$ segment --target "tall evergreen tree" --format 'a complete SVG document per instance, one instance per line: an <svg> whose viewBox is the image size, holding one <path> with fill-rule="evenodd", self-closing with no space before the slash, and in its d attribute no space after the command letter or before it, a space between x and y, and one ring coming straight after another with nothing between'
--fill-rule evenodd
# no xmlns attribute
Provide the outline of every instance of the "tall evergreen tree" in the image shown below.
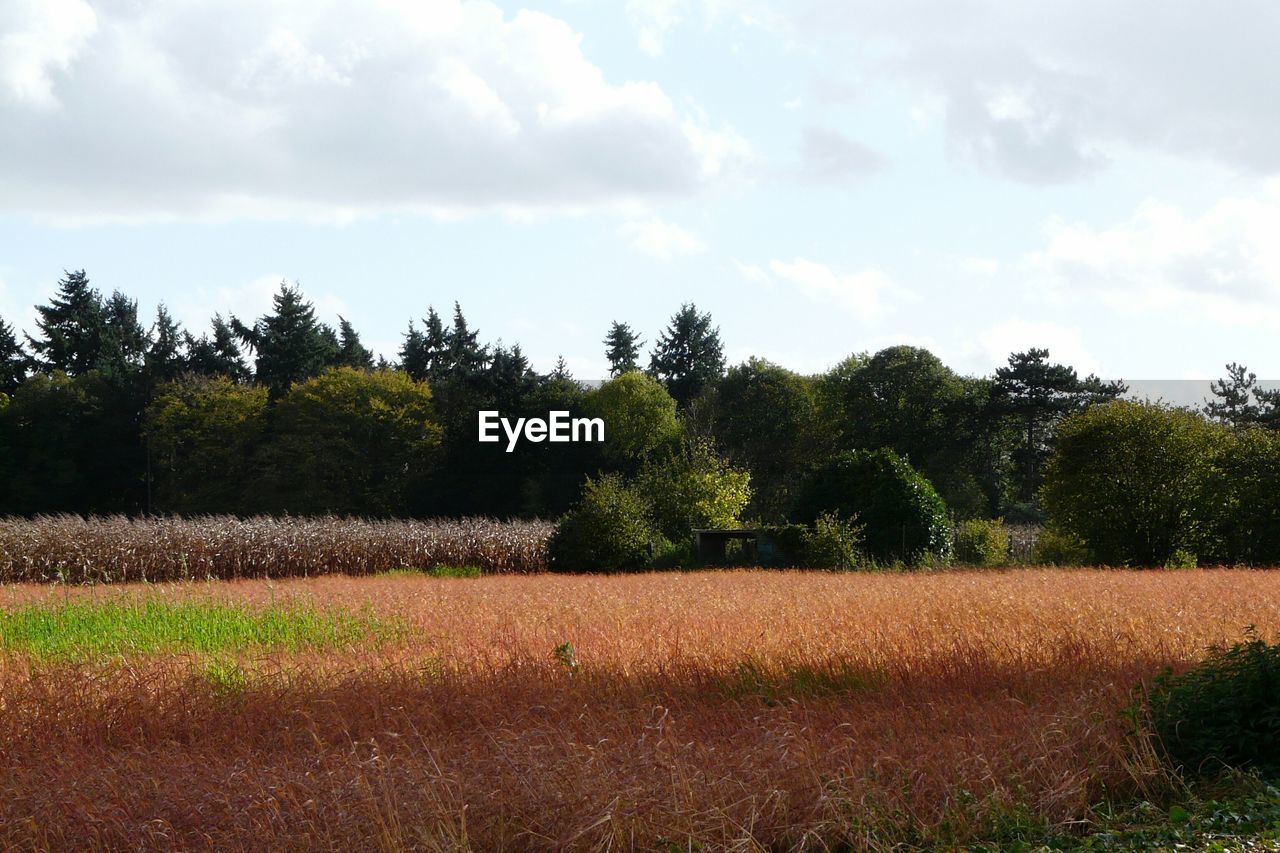
<svg viewBox="0 0 1280 853"><path fill-rule="evenodd" d="M606 348L606 357L609 362L611 377L627 372L639 369L639 360L640 348L644 343L627 323L614 321L604 341Z"/></svg>
<svg viewBox="0 0 1280 853"><path fill-rule="evenodd" d="M563 355L557 355L556 363L550 376L551 379L563 381L573 379L572 374Z"/></svg>
<svg viewBox="0 0 1280 853"><path fill-rule="evenodd" d="M229 324L219 315L215 315L212 324L212 337L204 333L198 340L184 331L184 340L187 353L186 366L191 372L204 376L225 376L237 382L243 382L251 379L251 373L243 358L236 334Z"/></svg>
<svg viewBox="0 0 1280 853"><path fill-rule="evenodd" d="M30 365L30 359L16 336L14 328L0 318L0 393L12 394L27 376Z"/></svg>
<svg viewBox="0 0 1280 853"><path fill-rule="evenodd" d="M1048 443L1054 427L1065 416L1090 404L1116 398L1128 390L1122 382L1103 382L1093 375L1081 380L1074 369L1069 366L1049 362L1049 350L1033 348L1025 352L1010 354L1007 367L997 368L992 397L993 408L999 413L1014 417L1021 424L1019 498L1026 503L1033 501L1040 482L1040 469L1048 453Z"/></svg>
<svg viewBox="0 0 1280 853"><path fill-rule="evenodd" d="M478 330L470 330L459 303L455 303L455 308L451 327L445 334L445 361L449 372L459 378L472 377L484 368L489 357L488 348L478 343ZM433 330L428 328L428 345Z"/></svg>
<svg viewBox="0 0 1280 853"><path fill-rule="evenodd" d="M37 306L39 337L27 338L39 366L48 371L60 370L71 375L79 375L97 367L102 352L104 328L104 311L101 296L91 285L84 270L64 274L58 285L58 292L48 305Z"/></svg>
<svg viewBox="0 0 1280 853"><path fill-rule="evenodd" d="M427 378L429 364L426 353L425 338L422 332L418 331L411 319L402 345L399 352L399 368L417 382Z"/></svg>
<svg viewBox="0 0 1280 853"><path fill-rule="evenodd" d="M338 351L337 362L339 366L346 366L369 371L374 365L373 353L363 346L358 334L350 322L339 316Z"/></svg>
<svg viewBox="0 0 1280 853"><path fill-rule="evenodd" d="M1258 390L1256 386L1257 377L1243 365L1232 363L1226 365L1227 377L1209 383L1214 400L1206 400L1203 410L1207 416L1238 427L1258 423L1262 418L1262 409L1255 395Z"/></svg>
<svg viewBox="0 0 1280 853"><path fill-rule="evenodd" d="M145 364L150 382L155 383L170 380L179 374L185 365L182 353L183 335L179 326L173 319L164 304L160 303L157 309L157 316L151 330L150 343L145 356Z"/></svg>
<svg viewBox="0 0 1280 853"><path fill-rule="evenodd" d="M707 385L717 380L724 374L725 360L718 327L713 327L710 313L699 313L693 303L686 303L672 318L668 328L661 333L651 355L650 373L666 385L669 392L683 408Z"/></svg>
<svg viewBox="0 0 1280 853"><path fill-rule="evenodd" d="M251 328L233 316L230 325L240 339L255 350L255 375L258 382L266 387L272 399L281 397L294 383L317 375L334 362L337 349L337 339L332 329L318 322L312 305L304 299L299 289L283 282L273 300L273 312L260 318Z"/></svg>
<svg viewBox="0 0 1280 853"><path fill-rule="evenodd" d="M149 342L146 330L139 321L137 302L116 289L103 304L103 322L102 351L96 366L108 374L117 378L136 375L143 365Z"/></svg>

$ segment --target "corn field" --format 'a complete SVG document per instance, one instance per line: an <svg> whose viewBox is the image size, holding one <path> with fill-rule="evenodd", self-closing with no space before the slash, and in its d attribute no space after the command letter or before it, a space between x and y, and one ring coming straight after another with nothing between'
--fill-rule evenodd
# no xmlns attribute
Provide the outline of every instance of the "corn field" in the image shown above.
<svg viewBox="0 0 1280 853"><path fill-rule="evenodd" d="M71 514L33 518L0 518L0 583L61 581L68 583L254 578L318 575L332 573L359 575L404 568L430 569L440 566L478 566L489 574L544 572L546 568L546 542L554 526L548 522L477 519L416 521L337 518L257 517L242 519L228 516L131 518L120 516L82 518Z"/></svg>

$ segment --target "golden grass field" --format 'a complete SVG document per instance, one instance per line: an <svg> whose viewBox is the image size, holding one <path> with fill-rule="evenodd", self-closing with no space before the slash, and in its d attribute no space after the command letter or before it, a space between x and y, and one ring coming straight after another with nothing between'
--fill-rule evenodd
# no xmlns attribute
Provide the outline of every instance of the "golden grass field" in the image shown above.
<svg viewBox="0 0 1280 853"><path fill-rule="evenodd" d="M1161 771L1134 746L1121 711L1139 683L1166 665L1188 667L1212 644L1233 642L1252 623L1270 640L1280 622L1280 573L1236 570L1151 571L1020 569L1007 571L850 574L738 571L601 576L501 576L451 580L409 575L88 587L29 585L0 586L0 610L146 600L241 603L251 608L310 607L376 615L393 629L326 649L263 646L208 654L183 650L51 658L17 648L0 649L0 845L6 848L261 849L744 849L936 847L989 836L1018 819L1069 827L1107 797L1133 797Z"/></svg>

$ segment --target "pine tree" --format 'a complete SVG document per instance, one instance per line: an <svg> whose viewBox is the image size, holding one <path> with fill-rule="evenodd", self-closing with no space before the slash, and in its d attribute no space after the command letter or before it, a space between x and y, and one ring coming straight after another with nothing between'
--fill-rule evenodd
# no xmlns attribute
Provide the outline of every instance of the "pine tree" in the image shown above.
<svg viewBox="0 0 1280 853"><path fill-rule="evenodd" d="M231 324L238 337L256 352L255 375L258 382L267 387L271 399L278 399L296 382L315 376L334 362L338 347L337 337L332 329L316 320L314 307L304 300L299 289L283 282L273 301L273 312L261 318L250 328L233 316Z"/></svg>
<svg viewBox="0 0 1280 853"><path fill-rule="evenodd" d="M1257 376L1242 365L1231 363L1226 365L1227 377L1210 383L1210 389L1215 399L1206 401L1203 411L1207 416L1235 426L1241 426L1259 422L1262 412L1255 397Z"/></svg>
<svg viewBox="0 0 1280 853"><path fill-rule="evenodd" d="M171 379L180 373L184 366L184 360L182 356L183 335L178 324L173 320L164 304L160 303L150 336L151 340L145 356L146 369L151 383L157 383Z"/></svg>
<svg viewBox="0 0 1280 853"><path fill-rule="evenodd" d="M557 358L554 368L549 377L556 380L572 380L573 376L569 369L566 361L561 353Z"/></svg>
<svg viewBox="0 0 1280 853"><path fill-rule="evenodd" d="M455 302L455 308L452 325L445 335L445 361L447 372L459 378L472 377L484 368L489 357L488 349L478 343L478 331L470 330L459 304ZM428 334L429 344L432 331L429 327Z"/></svg>
<svg viewBox="0 0 1280 853"><path fill-rule="evenodd" d="M606 357L610 365L610 376L616 376L623 373L639 369L639 361L640 348L644 343L628 324L614 321L604 341L606 348Z"/></svg>
<svg viewBox="0 0 1280 853"><path fill-rule="evenodd" d="M424 335L418 331L411 320L402 345L399 352L399 369L403 371L416 381L421 381L427 378L429 365L426 353Z"/></svg>
<svg viewBox="0 0 1280 853"><path fill-rule="evenodd" d="M12 394L27 376L30 365L30 359L16 336L14 328L0 318L0 393Z"/></svg>
<svg viewBox="0 0 1280 853"><path fill-rule="evenodd" d="M710 313L699 313L693 303L686 303L672 318L668 327L660 336L651 355L650 372L667 386L669 392L681 407L686 406L706 385L719 379L724 373L725 361L718 328L713 327Z"/></svg>
<svg viewBox="0 0 1280 853"><path fill-rule="evenodd" d="M64 274L58 285L58 292L48 305L37 306L39 338L28 337L28 341L39 365L46 371L60 370L72 375L82 374L97 366L103 351L104 311L101 296L91 285L84 270Z"/></svg>
<svg viewBox="0 0 1280 853"><path fill-rule="evenodd" d="M139 321L137 302L116 289L103 305L103 322L102 351L98 366L107 371L122 375L135 372L142 366L148 347L147 332Z"/></svg>
<svg viewBox="0 0 1280 853"><path fill-rule="evenodd" d="M215 315L212 324L212 339L206 333L196 340L188 333L183 333L187 353L186 366L188 370L203 376L226 376L237 382L246 381L251 378L250 371L244 362L236 334L228 323L219 315Z"/></svg>
<svg viewBox="0 0 1280 853"><path fill-rule="evenodd" d="M374 365L373 353L362 345L358 334L350 322L340 316L337 363L341 366L346 366L366 370L372 369Z"/></svg>

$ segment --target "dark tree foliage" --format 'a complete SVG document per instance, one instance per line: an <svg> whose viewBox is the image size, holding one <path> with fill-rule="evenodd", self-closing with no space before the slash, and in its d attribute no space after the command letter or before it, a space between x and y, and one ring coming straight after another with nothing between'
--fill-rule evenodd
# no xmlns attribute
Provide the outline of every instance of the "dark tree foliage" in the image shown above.
<svg viewBox="0 0 1280 853"><path fill-rule="evenodd" d="M424 330L419 332L411 321L399 354L400 358L399 367L417 381L428 380L438 380L450 373L449 349L450 345L450 333L446 329L439 315L433 307L429 307L427 318L423 319ZM465 335L466 325L464 318L463 327Z"/></svg>
<svg viewBox="0 0 1280 853"><path fill-rule="evenodd" d="M1267 390L1257 386L1257 376L1243 365L1232 363L1226 365L1227 377L1210 383L1210 389L1214 399L1206 401L1203 411L1209 417L1236 427L1259 425L1280 429L1280 389Z"/></svg>
<svg viewBox="0 0 1280 853"><path fill-rule="evenodd" d="M137 376L142 370L150 339L138 318L137 302L117 290L103 303L103 326L101 354L95 367L119 381Z"/></svg>
<svg viewBox="0 0 1280 853"><path fill-rule="evenodd" d="M490 360L490 355L486 347L480 344L478 338L478 330L471 330L459 304L455 302L452 326L445 334L444 342L443 369L456 376L471 377L481 372ZM427 332L428 351L430 351L433 330L429 325Z"/></svg>
<svg viewBox="0 0 1280 853"><path fill-rule="evenodd" d="M606 347L606 357L609 363L611 377L639 369L640 348L644 342L628 324L614 321L604 340Z"/></svg>
<svg viewBox="0 0 1280 853"><path fill-rule="evenodd" d="M184 370L187 364L182 351L184 339L183 333L179 326L172 318L165 305L162 303L158 306L156 319L151 330L149 345L146 352L144 361L148 379L153 385L172 379Z"/></svg>
<svg viewBox="0 0 1280 853"><path fill-rule="evenodd" d="M272 399L278 399L295 383L315 376L336 362L338 345L336 336L331 329L317 321L312 303L305 301L299 289L283 282L273 300L273 312L261 318L250 328L233 316L231 327L243 342L254 349L256 354L255 373L258 382L266 386Z"/></svg>
<svg viewBox="0 0 1280 853"><path fill-rule="evenodd" d="M205 334L196 339L188 333L184 333L184 343L186 351L186 369L195 374L208 377L225 377L238 382L248 381L251 377L251 372L244 361L238 339L233 329L220 315L215 315L211 325L213 335Z"/></svg>
<svg viewBox="0 0 1280 853"><path fill-rule="evenodd" d="M1034 349L1010 355L1007 366L997 369L992 403L995 413L1013 418L1021 427L1021 435L1017 452L1019 463L1018 495L1023 502L1031 503L1041 482L1041 470L1048 453L1053 427L1067 415L1089 405L1117 398L1128 390L1122 382L1103 382L1093 375L1081 380L1074 369L1066 365L1050 363L1048 349Z"/></svg>
<svg viewBox="0 0 1280 853"><path fill-rule="evenodd" d="M0 318L0 393L11 395L26 378L30 367L30 358L17 338L14 328Z"/></svg>
<svg viewBox="0 0 1280 853"><path fill-rule="evenodd" d="M673 397L681 407L686 406L704 387L719 380L725 371L725 360L718 327L713 327L710 313L699 313L693 303L686 303L672 318L666 330L661 333L652 353L649 372L664 383Z"/></svg>
<svg viewBox="0 0 1280 853"><path fill-rule="evenodd" d="M349 321L339 316L338 346L337 365L364 370L371 370L374 366L374 354L363 345L357 332Z"/></svg>
<svg viewBox="0 0 1280 853"><path fill-rule="evenodd" d="M58 284L58 291L48 305L37 306L39 336L27 338L32 351L41 368L47 371L61 371L73 376L87 372L98 365L102 351L105 318L101 296L91 285L84 270L66 273Z"/></svg>

